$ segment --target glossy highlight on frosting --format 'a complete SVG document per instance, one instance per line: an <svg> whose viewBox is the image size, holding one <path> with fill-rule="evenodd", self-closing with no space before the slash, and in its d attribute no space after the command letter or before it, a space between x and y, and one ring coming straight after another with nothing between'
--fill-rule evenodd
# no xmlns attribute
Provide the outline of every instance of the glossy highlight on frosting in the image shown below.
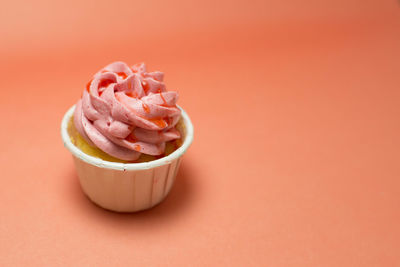
<svg viewBox="0 0 400 267"><path fill-rule="evenodd" d="M74 123L75 127L82 137L91 145L118 159L129 161L135 161L142 153L155 156L164 154L166 142L181 138L180 132L175 127L181 117L181 111L176 105L178 98L178 93L174 91L167 91L163 80L164 76L161 71L147 72L145 63L141 63L130 67L125 62L115 62L108 65L95 74L86 86L81 99L77 102L74 114Z"/></svg>

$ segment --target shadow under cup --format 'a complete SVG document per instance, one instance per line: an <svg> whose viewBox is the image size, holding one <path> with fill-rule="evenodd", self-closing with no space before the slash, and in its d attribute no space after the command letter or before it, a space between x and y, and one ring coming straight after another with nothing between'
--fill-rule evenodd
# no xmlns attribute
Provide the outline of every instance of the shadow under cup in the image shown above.
<svg viewBox="0 0 400 267"><path fill-rule="evenodd" d="M175 180L183 155L193 141L193 126L188 116L183 109L180 108L182 112L183 128L181 133L183 143L179 148L169 155L159 159L148 162L138 163L123 163L106 161L96 157L91 156L83 152L72 143L68 131L68 123L73 115L75 106L72 106L66 113L63 118L61 126L61 133L64 145L72 154L82 189L87 196L96 204L106 209L119 212L133 212L148 209L160 203L168 194Z"/></svg>

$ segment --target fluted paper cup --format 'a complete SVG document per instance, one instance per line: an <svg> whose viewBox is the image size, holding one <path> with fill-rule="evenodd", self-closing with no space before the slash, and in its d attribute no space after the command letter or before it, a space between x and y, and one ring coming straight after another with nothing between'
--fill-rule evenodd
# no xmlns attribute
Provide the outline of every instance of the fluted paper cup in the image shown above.
<svg viewBox="0 0 400 267"><path fill-rule="evenodd" d="M64 145L72 154L82 189L87 196L96 204L106 209L119 212L133 212L148 209L158 204L167 196L173 185L183 155L192 142L193 138L193 127L190 119L183 109L180 108L182 112L182 117L184 125L182 135L183 144L179 148L169 155L153 161L142 163L119 163L106 161L86 154L73 144L68 133L68 123L73 115L75 106L72 106L66 113L63 118L61 126L61 133Z"/></svg>

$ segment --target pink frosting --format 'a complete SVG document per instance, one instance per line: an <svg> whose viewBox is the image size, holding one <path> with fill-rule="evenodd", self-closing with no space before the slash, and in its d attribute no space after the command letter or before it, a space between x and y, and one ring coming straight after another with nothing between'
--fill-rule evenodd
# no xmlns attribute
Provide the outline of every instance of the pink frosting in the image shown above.
<svg viewBox="0 0 400 267"><path fill-rule="evenodd" d="M180 118L181 112L176 105L179 93L172 91L167 92L163 79L163 73L158 71L152 72L147 72L145 64L137 64L131 67L123 62L114 62L99 71L88 84L76 106L74 117L74 123L78 131L89 144L97 147L111 156L124 160L136 160L142 153L150 155L160 155L164 153L165 142L180 138L180 133L175 127Z"/></svg>

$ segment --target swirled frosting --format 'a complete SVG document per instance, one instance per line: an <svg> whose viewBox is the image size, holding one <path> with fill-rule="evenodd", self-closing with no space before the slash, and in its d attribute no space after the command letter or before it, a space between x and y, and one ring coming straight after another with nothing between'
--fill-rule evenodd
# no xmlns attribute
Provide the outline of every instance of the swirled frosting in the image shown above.
<svg viewBox="0 0 400 267"><path fill-rule="evenodd" d="M82 137L91 145L118 159L130 161L138 159L141 153L152 155L160 155L164 153L166 142L180 138L180 133L175 127L180 118L181 112L177 105L178 93L174 91L167 91L163 80L164 74L158 71L147 72L144 62L130 67L125 62L114 62L101 69L86 86L81 99L77 102L74 115L74 125Z"/></svg>

